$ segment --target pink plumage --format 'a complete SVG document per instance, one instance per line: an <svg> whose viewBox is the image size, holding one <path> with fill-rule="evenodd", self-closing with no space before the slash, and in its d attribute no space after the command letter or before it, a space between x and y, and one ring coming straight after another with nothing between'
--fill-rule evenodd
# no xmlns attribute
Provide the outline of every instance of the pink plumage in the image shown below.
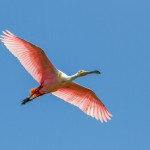
<svg viewBox="0 0 150 150"><path fill-rule="evenodd" d="M72 76L68 76L64 73L56 68L47 57L43 50L41 48L34 45L33 44L22 39L10 32L11 31L5 30L3 34L0 39L13 55L17 57L20 62L24 67L33 77L40 84L39 87L34 88L30 90L31 95L21 102L24 104L38 97L48 93L51 93L56 96L80 108L82 111L91 116L102 122L106 122L111 119L111 114L107 109L100 99L99 99L93 91L72 81L79 77L84 76L88 74L94 73L99 74L100 72L96 70L97 71L87 71L81 70L77 73Z"/></svg>
<svg viewBox="0 0 150 150"><path fill-rule="evenodd" d="M107 118L108 119L110 120L112 115L109 112L106 108L105 106L99 99L93 91L74 82L72 82L64 86L62 86L58 91L51 93L58 97L63 99L68 102L78 107L84 112L89 115L96 118L98 121L98 119L102 121L100 122L107 122Z"/></svg>
<svg viewBox="0 0 150 150"><path fill-rule="evenodd" d="M53 75L57 70L49 60L42 49L36 46L31 43L24 40L11 33L11 32L7 30L3 32L5 35L6 36L2 36L1 40L4 44L10 51L12 54L18 58L20 62L28 72L32 75L35 80L41 84L42 83L42 79L46 79L47 77L47 75Z"/></svg>

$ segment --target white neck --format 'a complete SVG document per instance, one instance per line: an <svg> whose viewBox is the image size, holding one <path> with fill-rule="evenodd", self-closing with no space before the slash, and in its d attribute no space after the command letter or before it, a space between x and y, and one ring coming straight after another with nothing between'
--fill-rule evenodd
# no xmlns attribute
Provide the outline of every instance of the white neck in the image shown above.
<svg viewBox="0 0 150 150"><path fill-rule="evenodd" d="M71 76L69 76L69 81L72 81L81 76L79 75L81 74L77 73Z"/></svg>
<svg viewBox="0 0 150 150"><path fill-rule="evenodd" d="M69 76L64 73L60 71L59 72L59 77L63 79L63 81L64 81L68 82L66 81L70 82L76 79L76 78L84 76L90 74L95 73L96 74L100 74L100 72L96 70L94 71L85 71L82 73L77 72L77 73L71 76Z"/></svg>

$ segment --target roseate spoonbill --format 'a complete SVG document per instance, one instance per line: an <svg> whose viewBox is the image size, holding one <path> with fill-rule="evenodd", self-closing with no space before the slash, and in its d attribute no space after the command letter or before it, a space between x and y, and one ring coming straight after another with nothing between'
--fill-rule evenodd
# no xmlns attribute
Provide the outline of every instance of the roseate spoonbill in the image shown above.
<svg viewBox="0 0 150 150"><path fill-rule="evenodd" d="M99 74L101 73L97 70L93 71L89 71L81 70L79 71L75 74L71 76L66 75L66 74L59 70L53 65L44 52L41 48L36 46L31 43L24 40L10 32L11 31L5 30L7 31L3 31L3 34L0 39L13 55L17 57L20 62L24 67L33 77L40 84L39 87L32 88L30 91L30 96L23 100L21 104L24 104L42 95L49 93L51 93L56 96L78 107L84 112L88 115L94 117L102 122L107 122L108 118L110 120L112 115L111 114L107 109L100 99L99 99L93 91L89 89L74 82L72 81L76 79L76 78L84 76L90 74Z"/></svg>

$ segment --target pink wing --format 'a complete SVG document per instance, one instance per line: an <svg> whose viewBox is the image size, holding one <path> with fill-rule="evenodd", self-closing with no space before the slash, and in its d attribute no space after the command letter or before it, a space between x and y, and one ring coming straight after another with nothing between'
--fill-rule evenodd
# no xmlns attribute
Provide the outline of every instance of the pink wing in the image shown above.
<svg viewBox="0 0 150 150"><path fill-rule="evenodd" d="M106 123L108 118L110 120L112 115L111 114L107 109L105 106L92 90L89 89L78 84L74 82L72 82L68 84L63 86L55 92L51 93L58 97L65 100L66 101L78 107L84 112L89 115L96 118L96 119L101 121L101 122L105 121Z"/></svg>
<svg viewBox="0 0 150 150"><path fill-rule="evenodd" d="M43 50L40 48L18 37L10 32L10 31L7 30L3 32L5 34L0 36L3 36L0 39L13 55L17 57L26 70L32 75L34 79L38 81L40 84L46 78L51 75L55 75L57 72L57 70L47 57Z"/></svg>

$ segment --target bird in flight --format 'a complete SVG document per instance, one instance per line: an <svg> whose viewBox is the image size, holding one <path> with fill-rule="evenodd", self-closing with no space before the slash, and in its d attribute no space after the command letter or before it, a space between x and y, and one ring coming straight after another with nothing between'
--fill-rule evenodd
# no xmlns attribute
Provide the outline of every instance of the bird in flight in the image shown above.
<svg viewBox="0 0 150 150"><path fill-rule="evenodd" d="M91 116L102 122L107 122L107 120L110 120L112 116L110 112L108 111L106 107L102 102L91 89L85 87L73 82L76 78L84 76L90 74L100 74L99 70L89 71L81 70L71 76L69 76L64 73L56 68L48 58L45 53L40 47L36 46L29 42L15 35L6 29L2 34L0 39L13 55L17 57L20 62L24 67L39 84L39 86L31 89L30 92L30 96L23 100L21 103L24 104L33 100L36 98L48 93L51 93L56 96L80 108L82 111Z"/></svg>

